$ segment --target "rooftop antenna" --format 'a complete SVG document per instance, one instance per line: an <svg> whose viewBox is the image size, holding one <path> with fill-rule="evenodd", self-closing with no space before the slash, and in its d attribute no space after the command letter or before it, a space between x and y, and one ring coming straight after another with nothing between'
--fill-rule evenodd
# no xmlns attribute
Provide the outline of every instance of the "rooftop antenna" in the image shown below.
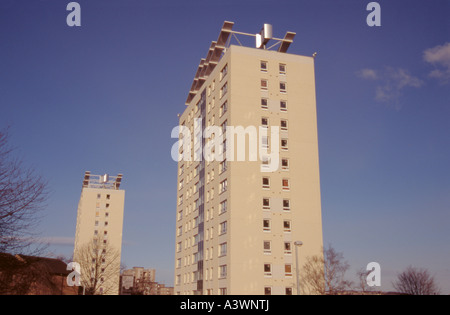
<svg viewBox="0 0 450 315"><path fill-rule="evenodd" d="M266 49L266 45L273 37L273 28L271 24L264 24L263 28L261 29L260 33L255 35L256 37L256 48L265 49Z"/></svg>
<svg viewBox="0 0 450 315"><path fill-rule="evenodd" d="M247 36L251 36L255 37L255 42L256 48L269 50L278 45L279 45L278 52L286 53L296 34L295 32L287 32L283 39L273 37L273 27L271 24L265 23L261 30L258 34L253 34L235 31L231 30L231 27L228 31L237 39L235 34ZM274 40L277 42L271 46L267 48L267 45L270 40Z"/></svg>

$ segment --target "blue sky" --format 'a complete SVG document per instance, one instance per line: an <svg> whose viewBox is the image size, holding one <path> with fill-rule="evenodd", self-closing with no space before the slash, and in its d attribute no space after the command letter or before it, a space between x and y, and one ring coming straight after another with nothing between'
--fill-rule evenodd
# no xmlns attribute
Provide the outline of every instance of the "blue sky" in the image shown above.
<svg viewBox="0 0 450 315"><path fill-rule="evenodd" d="M275 37L282 37L287 30L298 33L288 52L310 56L316 51L316 83L324 242L342 252L351 266L348 278L372 261L380 262L382 272L382 290L391 290L391 280L409 265L428 269L435 276L444 293L450 293L450 166L450 3L446 1L420 1L412 0L378 1L381 7L381 27L369 27L366 23L368 0L324 1L203 1L81 0L81 27L69 27L66 23L68 1L54 0L29 1L1 0L0 8L0 129L10 125L11 143L18 148L16 153L48 179L51 196L40 228L43 237L51 238L50 253L72 255L77 208L84 171L88 170L95 174L124 174L123 187L126 191L122 260L128 267L139 266L156 269L157 281L172 285L173 277L176 195L176 163L171 159L170 150L174 142L169 133L177 124L177 114L184 110L184 103L199 61L205 57L211 41L216 40L224 20L235 22L234 30L258 33L263 23L273 24Z"/></svg>

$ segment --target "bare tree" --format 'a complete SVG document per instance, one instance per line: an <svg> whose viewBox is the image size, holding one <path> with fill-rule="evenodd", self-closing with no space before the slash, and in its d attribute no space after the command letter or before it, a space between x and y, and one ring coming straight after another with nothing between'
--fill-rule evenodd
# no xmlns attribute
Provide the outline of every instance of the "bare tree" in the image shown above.
<svg viewBox="0 0 450 315"><path fill-rule="evenodd" d="M120 252L114 248L94 238L92 241L87 243L75 251L74 261L80 264L81 281L81 285L84 289L86 295L91 295L110 294L117 291L119 288L120 264Z"/></svg>
<svg viewBox="0 0 450 315"><path fill-rule="evenodd" d="M363 294L367 292L373 291L373 288L368 285L367 282L367 278L371 272L370 270L366 270L365 268L360 268L362 269L358 270L356 274L358 279L357 288L360 289Z"/></svg>
<svg viewBox="0 0 450 315"><path fill-rule="evenodd" d="M412 295L433 295L440 294L440 291L435 282L435 279L429 273L426 269L422 269L416 268L409 266L406 270L402 272L397 276L397 280L393 282L394 288L401 293Z"/></svg>
<svg viewBox="0 0 450 315"><path fill-rule="evenodd" d="M306 263L304 264L302 272L302 282L304 290L312 294L322 294L320 295L328 294L332 295L339 294L350 288L351 282L344 279L345 274L349 267L349 264L344 259L343 254L338 252L330 245L328 248L323 250L323 255L318 255L307 257Z"/></svg>
<svg viewBox="0 0 450 315"><path fill-rule="evenodd" d="M315 255L313 256L308 256L304 265L301 273L302 275L300 283L302 287L302 291L306 293L313 294L325 295L326 290L325 288L324 257L321 255Z"/></svg>
<svg viewBox="0 0 450 315"><path fill-rule="evenodd" d="M350 266L345 260L344 262L344 257L342 253L338 252L330 245L324 252L325 260L325 281L328 294L338 294L343 291L349 289L352 283L344 278L346 273Z"/></svg>
<svg viewBox="0 0 450 315"><path fill-rule="evenodd" d="M33 232L40 218L40 213L48 196L47 184L42 177L37 175L34 170L24 167L22 162L13 156L13 150L8 144L8 135L6 131L0 131L0 252L19 253L30 247L33 242L33 238L36 236Z"/></svg>

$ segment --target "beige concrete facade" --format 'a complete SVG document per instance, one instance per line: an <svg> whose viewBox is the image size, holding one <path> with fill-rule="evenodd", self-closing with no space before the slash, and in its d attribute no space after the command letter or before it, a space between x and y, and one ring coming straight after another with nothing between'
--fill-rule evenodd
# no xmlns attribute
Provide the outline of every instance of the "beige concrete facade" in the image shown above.
<svg viewBox="0 0 450 315"><path fill-rule="evenodd" d="M115 260L112 262L104 261L100 267L107 266L104 277L100 275L104 284L98 286L97 294L106 294L117 295L119 292L120 258L122 243L122 238L124 207L125 191L120 189L120 185L121 175L112 178L95 175L86 172L84 181L78 206L76 232L74 250L74 261L80 264L86 264L90 263L86 257L86 246L92 246L99 250L105 248L112 252L114 250L114 255L106 254L102 256L93 254L90 260L102 257ZM89 266L84 268L82 267L81 277L89 277L84 270L90 270Z"/></svg>
<svg viewBox="0 0 450 315"><path fill-rule="evenodd" d="M229 131L231 126L256 127L259 136L259 126L267 126L269 137L263 143L273 155L269 163L276 163L275 170L266 172L261 169L263 157L258 152L256 161L251 161L249 137L246 137L246 161L238 161L238 137L228 133L224 137L229 155L234 138L234 156L228 156L226 162L216 161L180 161L178 165L178 189L175 266L175 283L174 294L249 294L253 295L274 294L297 294L295 241L302 241L304 245L298 248L299 266L303 265L307 256L320 254L322 249L322 226L314 68L314 58L266 50L231 45L225 52L196 95L190 100L185 111L180 117L180 126L187 126L194 137L196 131L194 120L202 116L204 127L215 125ZM279 127L279 137L270 134L272 127ZM198 145L192 144L192 152L198 151Z"/></svg>

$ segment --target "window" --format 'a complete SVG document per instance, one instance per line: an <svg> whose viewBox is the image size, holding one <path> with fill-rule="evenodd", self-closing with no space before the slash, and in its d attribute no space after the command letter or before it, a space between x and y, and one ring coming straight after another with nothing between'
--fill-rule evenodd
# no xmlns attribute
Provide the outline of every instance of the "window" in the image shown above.
<svg viewBox="0 0 450 315"><path fill-rule="evenodd" d="M227 120L226 120L221 124L222 134L225 135L226 135L227 124Z"/></svg>
<svg viewBox="0 0 450 315"><path fill-rule="evenodd" d="M177 230L177 236L181 236L182 234L182 226L179 226Z"/></svg>
<svg viewBox="0 0 450 315"><path fill-rule="evenodd" d="M283 111L287 111L287 101L283 100L281 100L280 103L280 110Z"/></svg>
<svg viewBox="0 0 450 315"><path fill-rule="evenodd" d="M292 288L290 287L286 287L285 290L285 294L288 295L292 295Z"/></svg>
<svg viewBox="0 0 450 315"><path fill-rule="evenodd" d="M219 214L225 213L227 210L227 200L225 200L221 202L220 205L220 212Z"/></svg>
<svg viewBox="0 0 450 315"><path fill-rule="evenodd" d="M199 217L198 216L194 218L193 221L193 228L196 228L198 225L199 221Z"/></svg>
<svg viewBox="0 0 450 315"><path fill-rule="evenodd" d="M110 200L111 195L109 194L107 194L106 197L107 200Z"/></svg>
<svg viewBox="0 0 450 315"><path fill-rule="evenodd" d="M197 113L199 109L199 104L201 100L200 100L196 103L195 108L195 113Z"/></svg>
<svg viewBox="0 0 450 315"><path fill-rule="evenodd" d="M183 202L183 195L180 195L179 198L178 203L180 206Z"/></svg>
<svg viewBox="0 0 450 315"><path fill-rule="evenodd" d="M194 188L194 193L198 192L200 188L200 181L199 181L195 183Z"/></svg>
<svg viewBox="0 0 450 315"><path fill-rule="evenodd" d="M268 81L265 79L261 79L261 90L268 90Z"/></svg>
<svg viewBox="0 0 450 315"><path fill-rule="evenodd" d="M284 139L286 138L282 139L281 140L281 148L282 150L287 151L288 149L288 139Z"/></svg>
<svg viewBox="0 0 450 315"><path fill-rule="evenodd" d="M288 277L292 277L292 265L290 264L285 264L285 276Z"/></svg>
<svg viewBox="0 0 450 315"><path fill-rule="evenodd" d="M266 189L270 188L270 178L268 177L263 177L262 180L262 187Z"/></svg>
<svg viewBox="0 0 450 315"><path fill-rule="evenodd" d="M282 179L282 189L286 191L289 190L290 190L290 188L289 179Z"/></svg>
<svg viewBox="0 0 450 315"><path fill-rule="evenodd" d="M272 293L271 288L272 287L265 287L264 290L264 295L271 295L271 291Z"/></svg>
<svg viewBox="0 0 450 315"><path fill-rule="evenodd" d="M195 209L195 210L199 209L200 203L201 205L201 200L200 199L196 199L194 203Z"/></svg>
<svg viewBox="0 0 450 315"><path fill-rule="evenodd" d="M220 162L219 168L220 174L226 171L227 169L227 162L225 158L222 162Z"/></svg>
<svg viewBox="0 0 450 315"><path fill-rule="evenodd" d="M181 165L179 171L179 175L182 175L184 172L184 165L185 164Z"/></svg>
<svg viewBox="0 0 450 315"><path fill-rule="evenodd" d="M199 257L200 255L197 251L195 254L194 252L193 259L193 264L195 264L199 261ZM194 279L197 280L197 274L194 274Z"/></svg>
<svg viewBox="0 0 450 315"><path fill-rule="evenodd" d="M263 244L264 253L266 254L270 254L271 252L271 242L269 241L264 241Z"/></svg>
<svg viewBox="0 0 450 315"><path fill-rule="evenodd" d="M268 99L264 98L261 98L261 108L264 109L268 109Z"/></svg>
<svg viewBox="0 0 450 315"><path fill-rule="evenodd" d="M283 199L283 210L286 211L290 211L290 200L288 199Z"/></svg>
<svg viewBox="0 0 450 315"><path fill-rule="evenodd" d="M268 136L262 136L261 139L261 148L266 149L270 148L269 147L269 141ZM270 158L269 157L265 157L263 160L263 164L268 167L269 162Z"/></svg>
<svg viewBox="0 0 450 315"><path fill-rule="evenodd" d="M220 93L219 97L221 98L226 95L228 88L228 86L226 82L222 87L220 91Z"/></svg>
<svg viewBox="0 0 450 315"><path fill-rule="evenodd" d="M226 179L221 182L220 183L220 193L222 193L226 191L227 189L227 179Z"/></svg>
<svg viewBox="0 0 450 315"><path fill-rule="evenodd" d="M220 73L220 80L221 80L226 76L228 69L227 63L222 69Z"/></svg>
<svg viewBox="0 0 450 315"><path fill-rule="evenodd" d="M227 265L223 265L219 266L219 278L226 278L227 274Z"/></svg>
<svg viewBox="0 0 450 315"><path fill-rule="evenodd" d="M283 222L283 226L284 232L291 232L291 222L288 220L284 220Z"/></svg>
<svg viewBox="0 0 450 315"><path fill-rule="evenodd" d="M268 65L267 61L261 61L260 64L260 70L263 72L267 72L268 68Z"/></svg>
<svg viewBox="0 0 450 315"><path fill-rule="evenodd" d="M226 143L226 139L225 139L222 144L222 153L225 154L226 152L227 147Z"/></svg>
<svg viewBox="0 0 450 315"><path fill-rule="evenodd" d="M100 199L101 198L101 194L97 194L97 199Z"/></svg>
<svg viewBox="0 0 450 315"><path fill-rule="evenodd" d="M219 111L220 117L224 115L227 111L227 107L228 107L227 101L225 101L221 106Z"/></svg>
<svg viewBox="0 0 450 315"><path fill-rule="evenodd" d="M221 256L225 256L227 253L227 243L223 243L219 245L219 257Z"/></svg>
<svg viewBox="0 0 450 315"><path fill-rule="evenodd" d="M284 254L292 254L291 246L291 242L284 242Z"/></svg>
<svg viewBox="0 0 450 315"><path fill-rule="evenodd" d="M269 210L270 208L270 199L268 198L263 198L263 209L265 210Z"/></svg>
<svg viewBox="0 0 450 315"><path fill-rule="evenodd" d="M289 159L285 158L282 158L281 165L282 170L289 170Z"/></svg>
<svg viewBox="0 0 450 315"><path fill-rule="evenodd" d="M227 232L227 221L223 221L225 222L220 223L219 229L220 227L219 235L226 234Z"/></svg>
<svg viewBox="0 0 450 315"><path fill-rule="evenodd" d="M219 295L227 295L227 288L219 288Z"/></svg>
<svg viewBox="0 0 450 315"><path fill-rule="evenodd" d="M286 83L287 82L280 82L280 91L281 93L285 93L287 92Z"/></svg>
<svg viewBox="0 0 450 315"><path fill-rule="evenodd" d="M271 228L270 220L268 219L264 219L263 222L263 231L270 232Z"/></svg>
<svg viewBox="0 0 450 315"><path fill-rule="evenodd" d="M279 73L282 74L286 74L286 64L281 64L280 62L279 67Z"/></svg>
<svg viewBox="0 0 450 315"><path fill-rule="evenodd" d="M194 170L194 177L198 175L199 173L199 166L196 166Z"/></svg>
<svg viewBox="0 0 450 315"><path fill-rule="evenodd" d="M269 123L269 122L268 118L264 117L262 117L261 122L261 126L267 128Z"/></svg>
<svg viewBox="0 0 450 315"><path fill-rule="evenodd" d="M271 264L267 263L265 264L264 265L264 275L267 276L272 276L272 270L271 266L272 268Z"/></svg>
<svg viewBox="0 0 450 315"><path fill-rule="evenodd" d="M280 122L280 127L282 128L279 128L283 131L287 131L288 129L288 121L284 119L283 118Z"/></svg>
<svg viewBox="0 0 450 315"><path fill-rule="evenodd" d="M269 168L269 165L271 160L269 156L264 156L261 158L262 162L262 167L267 168ZM262 148L268 149L269 145L268 146L268 141L267 137L262 137Z"/></svg>

